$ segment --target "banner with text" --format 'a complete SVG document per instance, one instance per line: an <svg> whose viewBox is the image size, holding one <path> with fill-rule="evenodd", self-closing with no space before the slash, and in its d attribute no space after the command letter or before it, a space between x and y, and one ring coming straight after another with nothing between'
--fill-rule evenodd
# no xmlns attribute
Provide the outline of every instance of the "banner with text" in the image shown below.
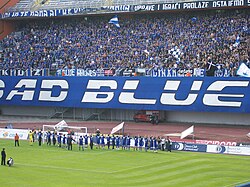
<svg viewBox="0 0 250 187"><path fill-rule="evenodd" d="M250 89L249 84L250 80L247 78L189 77L157 77L159 78L151 77L40 77L18 77L2 76L0 79L0 105L51 106L73 107L86 108L107 108L145 110L166 110L173 111L228 112L233 112L250 113L250 109L249 105L250 99Z"/></svg>
<svg viewBox="0 0 250 187"><path fill-rule="evenodd" d="M245 7L250 6L250 0L220 0L218 1L215 0L211 1L206 1L184 2L170 3L154 4L150 4L128 5L105 6L98 8L83 8L79 7L63 9L47 10L29 11L11 12L7 12L3 14L0 14L0 19L8 18L27 17L47 17L66 16L77 15L102 13L113 12L119 13L120 12L128 12L149 11L151 12L156 11L177 10L200 9L216 9L220 8L239 7Z"/></svg>

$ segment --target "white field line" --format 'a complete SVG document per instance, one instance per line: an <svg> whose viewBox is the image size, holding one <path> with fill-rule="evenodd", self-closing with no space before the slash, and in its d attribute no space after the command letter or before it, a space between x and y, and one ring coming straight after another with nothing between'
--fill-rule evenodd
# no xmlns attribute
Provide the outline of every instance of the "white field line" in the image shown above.
<svg viewBox="0 0 250 187"><path fill-rule="evenodd" d="M126 171L131 170L142 168L150 166L153 166L157 164L162 164L168 162L166 161L162 162L160 162L151 164L143 165L135 167L131 167L126 169L116 170L118 171L109 172L110 174L119 173L117 172L122 172Z"/></svg>
<svg viewBox="0 0 250 187"><path fill-rule="evenodd" d="M95 170L88 170L79 168L75 168L61 167L53 166L43 165L31 164L27 164L15 163L15 165L23 166L28 167L35 167L39 168L52 169L57 169L71 171L79 171L86 172L99 173L106 174L110 174L110 172L101 171Z"/></svg>

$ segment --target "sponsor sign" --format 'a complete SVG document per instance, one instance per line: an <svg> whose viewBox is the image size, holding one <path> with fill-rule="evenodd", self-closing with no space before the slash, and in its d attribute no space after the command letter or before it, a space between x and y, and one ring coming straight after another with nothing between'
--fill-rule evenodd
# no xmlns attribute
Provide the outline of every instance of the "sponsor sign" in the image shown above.
<svg viewBox="0 0 250 187"><path fill-rule="evenodd" d="M228 154L245 155L250 155L250 147L232 146L228 146L212 145L207 145L207 152L209 153L213 153Z"/></svg>
<svg viewBox="0 0 250 187"><path fill-rule="evenodd" d="M195 140L195 143L200 144L214 145L229 146L236 146L237 144L237 142L227 141L221 141L207 140Z"/></svg>
<svg viewBox="0 0 250 187"><path fill-rule="evenodd" d="M19 137L20 140L27 140L28 135L29 131L30 130L16 129L8 129L0 128L0 138L7 139L13 139L13 141L16 134L17 133Z"/></svg>
<svg viewBox="0 0 250 187"><path fill-rule="evenodd" d="M207 145L200 144L184 143L177 142L173 142L172 147L173 150L185 151L198 152L206 152L207 146Z"/></svg>

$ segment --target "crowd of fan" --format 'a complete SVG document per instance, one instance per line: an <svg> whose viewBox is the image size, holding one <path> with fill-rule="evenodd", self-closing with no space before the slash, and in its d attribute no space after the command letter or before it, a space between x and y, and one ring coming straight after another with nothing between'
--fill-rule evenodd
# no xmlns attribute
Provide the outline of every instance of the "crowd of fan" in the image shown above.
<svg viewBox="0 0 250 187"><path fill-rule="evenodd" d="M89 17L54 19L47 19L25 22L18 26L18 32L11 34L0 42L4 50L4 57L0 69L9 69L48 68L52 69L65 68L73 68L71 67L86 69L111 68L135 68L139 67L144 68L176 68L181 69L208 68L212 64L216 64L218 68L225 68L230 70L233 76L240 63L244 62L249 66L250 54L249 48L250 38L250 13L246 10L229 10L227 11L207 11L188 13L175 13L140 15L135 15L129 18L122 15L119 18L120 28L108 23L110 17ZM180 53L173 55L170 51L174 49Z"/></svg>

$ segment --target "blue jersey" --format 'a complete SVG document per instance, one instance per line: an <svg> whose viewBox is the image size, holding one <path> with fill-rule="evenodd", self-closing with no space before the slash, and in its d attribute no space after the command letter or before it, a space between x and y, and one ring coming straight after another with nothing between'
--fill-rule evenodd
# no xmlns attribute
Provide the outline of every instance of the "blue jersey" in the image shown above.
<svg viewBox="0 0 250 187"><path fill-rule="evenodd" d="M101 144L104 145L105 143L104 138L105 140L104 136L101 136Z"/></svg>
<svg viewBox="0 0 250 187"><path fill-rule="evenodd" d="M116 146L119 146L120 144L120 137L117 137L116 140Z"/></svg>
<svg viewBox="0 0 250 187"><path fill-rule="evenodd" d="M66 136L63 136L63 144L66 144Z"/></svg>
<svg viewBox="0 0 250 187"><path fill-rule="evenodd" d="M142 147L144 145L143 138L140 138L139 141L139 146Z"/></svg>
<svg viewBox="0 0 250 187"><path fill-rule="evenodd" d="M113 136L111 139L112 143L115 143L115 139L117 139Z"/></svg>
<svg viewBox="0 0 250 187"><path fill-rule="evenodd" d="M149 139L145 138L145 147L148 147L148 140Z"/></svg>
<svg viewBox="0 0 250 187"><path fill-rule="evenodd" d="M131 139L128 135L126 145L129 146L130 146Z"/></svg>
<svg viewBox="0 0 250 187"><path fill-rule="evenodd" d="M88 143L88 136L86 135L84 136L85 144L86 146Z"/></svg>
<svg viewBox="0 0 250 187"><path fill-rule="evenodd" d="M137 148L138 144L138 139L139 138L135 137L135 145Z"/></svg>
<svg viewBox="0 0 250 187"><path fill-rule="evenodd" d="M110 142L111 138L109 135L107 138L107 142Z"/></svg>
<svg viewBox="0 0 250 187"><path fill-rule="evenodd" d="M94 137L90 136L90 143L93 143L93 138Z"/></svg>
<svg viewBox="0 0 250 187"><path fill-rule="evenodd" d="M100 137L98 136L96 136L96 140L97 144L100 144Z"/></svg>
<svg viewBox="0 0 250 187"><path fill-rule="evenodd" d="M83 138L81 136L79 139L79 145L83 145Z"/></svg>
<svg viewBox="0 0 250 187"><path fill-rule="evenodd" d="M57 138L57 142L60 143L61 143L61 135L58 135Z"/></svg>
<svg viewBox="0 0 250 187"><path fill-rule="evenodd" d="M122 137L122 145L125 146L126 144L126 137Z"/></svg>
<svg viewBox="0 0 250 187"><path fill-rule="evenodd" d="M49 132L47 135L47 140L50 140L51 138L51 134Z"/></svg>
<svg viewBox="0 0 250 187"><path fill-rule="evenodd" d="M150 148L153 148L153 140L154 139L150 138Z"/></svg>
<svg viewBox="0 0 250 187"><path fill-rule="evenodd" d="M157 148L157 140L155 139L154 138L153 143L154 148Z"/></svg>

